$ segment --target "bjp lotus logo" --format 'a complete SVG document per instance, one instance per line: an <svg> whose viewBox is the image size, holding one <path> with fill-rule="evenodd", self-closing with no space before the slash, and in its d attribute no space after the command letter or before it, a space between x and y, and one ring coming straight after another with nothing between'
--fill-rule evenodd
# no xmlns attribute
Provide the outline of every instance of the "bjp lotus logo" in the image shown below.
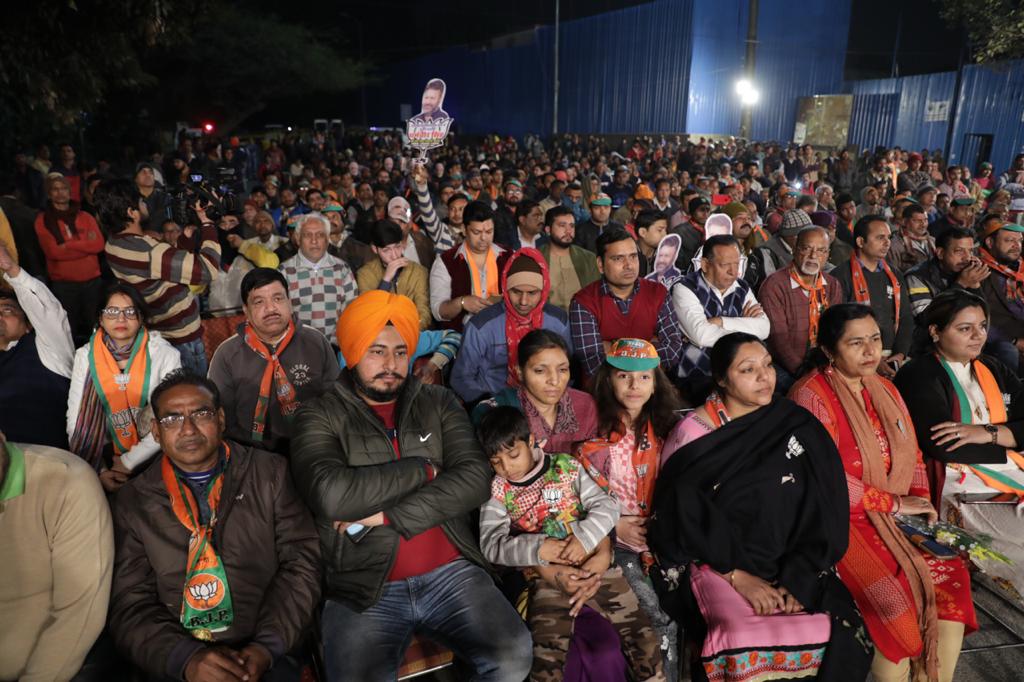
<svg viewBox="0 0 1024 682"><path fill-rule="evenodd" d="M224 597L224 590L220 579L210 573L200 573L193 576L187 584L186 599L192 608L198 610L208 610L214 608L220 604Z"/></svg>

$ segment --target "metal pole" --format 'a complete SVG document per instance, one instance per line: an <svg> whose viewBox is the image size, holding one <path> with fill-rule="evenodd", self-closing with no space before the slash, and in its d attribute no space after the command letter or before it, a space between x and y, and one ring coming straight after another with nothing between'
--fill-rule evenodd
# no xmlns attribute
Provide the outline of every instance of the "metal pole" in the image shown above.
<svg viewBox="0 0 1024 682"><path fill-rule="evenodd" d="M558 110L559 88L559 45L560 23L560 0L555 0L554 48L554 72L553 111L553 121L552 134L557 136L558 130Z"/></svg>
<svg viewBox="0 0 1024 682"><path fill-rule="evenodd" d="M901 0L899 7L895 41L893 51L890 77L895 78L899 76L898 53L900 48L903 24L904 6L904 2Z"/></svg>
<svg viewBox="0 0 1024 682"><path fill-rule="evenodd" d="M744 71L747 78L752 82L754 77L757 37L757 28L759 8L759 0L749 0L748 13L748 26L746 42L745 67ZM752 105L744 104L741 111L740 138L750 139L752 120Z"/></svg>
<svg viewBox="0 0 1024 682"><path fill-rule="evenodd" d="M947 165L949 164L955 123L957 115L962 83L965 53L970 48L966 44L967 37L964 35L965 46L961 47L960 51L957 71L951 105L948 112L948 118L947 131L943 153L943 156Z"/></svg>

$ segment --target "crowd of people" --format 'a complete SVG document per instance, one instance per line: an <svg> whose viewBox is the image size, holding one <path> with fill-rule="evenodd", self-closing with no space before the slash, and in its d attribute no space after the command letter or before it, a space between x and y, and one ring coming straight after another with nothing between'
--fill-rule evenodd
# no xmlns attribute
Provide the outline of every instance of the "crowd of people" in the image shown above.
<svg viewBox="0 0 1024 682"><path fill-rule="evenodd" d="M79 162L71 144L19 155L0 196L0 540L14 558L0 588L0 680L295 680L313 668L326 680L392 680L427 640L451 650L460 673L478 680L679 680L687 667L694 679L742 681L815 677L825 680L952 681L964 636L977 628L966 560L927 552L909 541L901 519L917 515L995 532L994 547L1024 563L1015 505L1024 495L1024 263L1024 154L1005 173L946 164L940 154L887 148L864 152L681 137L612 142L596 136L456 139L418 164L396 132L341 138L315 131L269 142L183 138L172 154L156 153L134 165ZM1024 595L1024 569L991 567L1008 591Z"/></svg>

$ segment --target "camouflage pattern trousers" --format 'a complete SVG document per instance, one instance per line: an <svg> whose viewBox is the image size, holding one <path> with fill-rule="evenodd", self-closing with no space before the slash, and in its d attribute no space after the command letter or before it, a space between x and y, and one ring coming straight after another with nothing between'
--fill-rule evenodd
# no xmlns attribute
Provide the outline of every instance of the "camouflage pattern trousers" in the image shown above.
<svg viewBox="0 0 1024 682"><path fill-rule="evenodd" d="M619 635L623 651L634 679L639 681L650 680L664 681L660 640L619 567L611 567L606 571L596 594L586 604L610 622ZM562 680L564 667L573 633L574 619L569 616L570 607L567 596L558 588L537 577L530 582L527 623L532 633L534 645L534 658L530 678L534 682L557 682Z"/></svg>
<svg viewBox="0 0 1024 682"><path fill-rule="evenodd" d="M644 569L643 563L638 553L621 547L615 547L614 552L615 565L621 568L626 579L636 596L640 607L645 612L658 636L664 664L664 671L667 682L678 682L680 674L678 625L662 610L653 586Z"/></svg>

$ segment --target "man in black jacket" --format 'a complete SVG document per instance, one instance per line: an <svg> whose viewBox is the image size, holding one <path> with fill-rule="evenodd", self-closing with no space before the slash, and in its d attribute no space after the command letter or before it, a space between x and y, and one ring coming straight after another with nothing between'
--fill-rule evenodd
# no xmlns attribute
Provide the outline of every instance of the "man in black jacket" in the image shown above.
<svg viewBox="0 0 1024 682"><path fill-rule="evenodd" d="M419 317L411 300L380 290L365 292L346 307L337 324L338 342L348 367L330 390L301 408L295 418L291 464L298 488L313 511L321 540L327 601L321 619L327 679L393 680L414 630L436 633L458 656L474 665L476 680L520 682L529 674L532 660L532 640L520 617L493 584L470 524L469 514L487 500L493 473L474 435L466 412L447 388L423 384L407 374L419 333Z"/></svg>
<svg viewBox="0 0 1024 682"><path fill-rule="evenodd" d="M286 655L299 644L320 597L319 550L312 518L291 484L285 458L224 440L224 415L216 385L207 379L180 369L166 377L152 394L153 433L164 455L119 492L114 506L115 560L109 626L118 648L153 678L196 682L215 679L299 681L299 665Z"/></svg>

